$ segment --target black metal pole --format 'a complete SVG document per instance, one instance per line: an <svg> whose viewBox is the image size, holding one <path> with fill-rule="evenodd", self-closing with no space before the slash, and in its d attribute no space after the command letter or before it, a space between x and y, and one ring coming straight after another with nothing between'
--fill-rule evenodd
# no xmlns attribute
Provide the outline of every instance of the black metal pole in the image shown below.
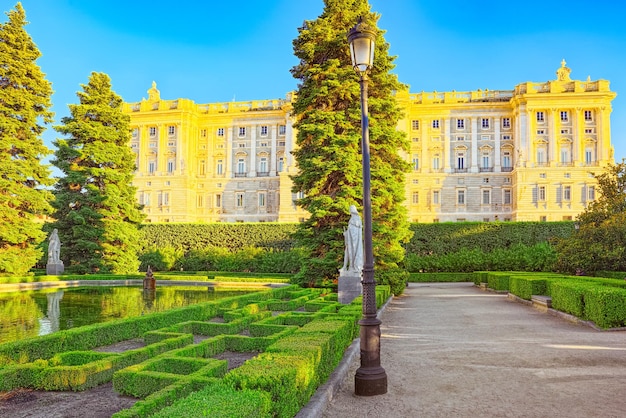
<svg viewBox="0 0 626 418"><path fill-rule="evenodd" d="M362 130L362 155L363 189L364 243L364 259L362 284L363 288L362 310L363 316L359 322L360 328L360 343L361 365L355 372L355 395L366 396L378 395L387 393L387 374L380 364L380 326L381 322L377 317L377 312L375 288L373 247L372 242L372 213L370 175L369 126L368 115L368 79L366 73L362 73L360 79L362 116L361 120Z"/></svg>

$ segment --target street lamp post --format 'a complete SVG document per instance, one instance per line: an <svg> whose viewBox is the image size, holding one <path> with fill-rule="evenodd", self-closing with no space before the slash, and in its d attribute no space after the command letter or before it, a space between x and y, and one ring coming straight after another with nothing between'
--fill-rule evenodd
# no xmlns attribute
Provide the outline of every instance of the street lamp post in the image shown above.
<svg viewBox="0 0 626 418"><path fill-rule="evenodd" d="M370 165L368 111L367 96L368 80L367 73L373 64L376 33L360 20L350 31L348 37L353 67L360 76L362 145L363 199L364 235L364 259L362 284L363 288L362 309L363 316L359 322L360 328L360 344L361 364L355 374L355 395L366 396L378 395L387 393L387 374L380 364L380 326L381 322L377 317L372 239L372 214L370 176Z"/></svg>

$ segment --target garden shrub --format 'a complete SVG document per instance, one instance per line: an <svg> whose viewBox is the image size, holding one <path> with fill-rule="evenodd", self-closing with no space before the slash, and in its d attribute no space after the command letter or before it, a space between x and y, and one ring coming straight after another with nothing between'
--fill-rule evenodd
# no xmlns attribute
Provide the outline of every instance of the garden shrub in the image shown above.
<svg viewBox="0 0 626 418"><path fill-rule="evenodd" d="M406 287L406 284L409 278L409 273L405 270L401 268L395 267L385 268L376 269L374 273L375 275L375 280L378 285L387 285L391 288L391 293L395 295L401 295L404 291Z"/></svg>
<svg viewBox="0 0 626 418"><path fill-rule="evenodd" d="M278 417L294 417L313 394L318 383L315 373L315 365L310 357L276 352L269 353L262 353L258 356L249 360L240 367L232 370L224 376L224 382L239 390L251 389L265 391L271 395L272 403L272 415Z"/></svg>
<svg viewBox="0 0 626 418"><path fill-rule="evenodd" d="M218 383L210 385L203 389L177 401L152 416L154 418L187 417L196 417L205 416L215 418L229 418L233 417L244 418L258 418L271 417L271 399L269 393L257 390L236 390L227 385Z"/></svg>
<svg viewBox="0 0 626 418"><path fill-rule="evenodd" d="M564 279L560 280L550 280L548 287L552 302L552 308L575 316L581 318L585 319L585 307L584 294L585 290L594 285L587 282L570 279Z"/></svg>
<svg viewBox="0 0 626 418"><path fill-rule="evenodd" d="M595 323L598 327L605 328L623 327L626 326L626 289L621 289L602 287L593 287L585 290L584 296L585 306L585 317Z"/></svg>
<svg viewBox="0 0 626 418"><path fill-rule="evenodd" d="M525 300L531 300L532 295L547 295L548 291L547 286L547 281L545 278L528 276L511 275L509 281L510 293L511 293Z"/></svg>
<svg viewBox="0 0 626 418"><path fill-rule="evenodd" d="M446 272L442 273L410 273L409 276L408 282L415 283L438 282L470 282L474 281L475 273L457 273Z"/></svg>
<svg viewBox="0 0 626 418"><path fill-rule="evenodd" d="M496 291L500 291L500 292L509 290L509 284L510 274L503 272L489 272L487 279L488 287Z"/></svg>

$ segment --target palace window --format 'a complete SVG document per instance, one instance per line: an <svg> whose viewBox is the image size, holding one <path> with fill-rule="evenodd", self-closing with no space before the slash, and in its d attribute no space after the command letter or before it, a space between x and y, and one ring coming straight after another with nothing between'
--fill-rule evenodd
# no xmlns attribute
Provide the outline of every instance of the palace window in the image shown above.
<svg viewBox="0 0 626 418"><path fill-rule="evenodd" d="M176 133L176 127L173 125L169 125L168 128L168 135L170 136L174 136Z"/></svg>
<svg viewBox="0 0 626 418"><path fill-rule="evenodd" d="M544 112L542 111L537 111L536 114L536 118L537 122L544 122L545 120Z"/></svg>
<svg viewBox="0 0 626 418"><path fill-rule="evenodd" d="M223 128L218 128L217 131L217 136L222 137L225 135L225 129Z"/></svg>
<svg viewBox="0 0 626 418"><path fill-rule="evenodd" d="M261 136L267 136L268 134L268 126L261 126L260 128L260 132Z"/></svg>
<svg viewBox="0 0 626 418"><path fill-rule="evenodd" d="M488 118L482 118L481 121L481 127L484 129L488 129L490 124Z"/></svg>
<svg viewBox="0 0 626 418"><path fill-rule="evenodd" d="M414 153L412 161L413 171L415 171L419 170L419 156L415 154Z"/></svg>
<svg viewBox="0 0 626 418"><path fill-rule="evenodd" d="M588 200L595 200L595 186L589 186L588 191Z"/></svg>
<svg viewBox="0 0 626 418"><path fill-rule="evenodd" d="M482 204L485 205L489 205L491 201L490 197L491 195L491 194L490 190L483 190L482 193Z"/></svg>
<svg viewBox="0 0 626 418"><path fill-rule="evenodd" d="M546 157L545 150L541 148L537 150L537 161L539 164L543 164L546 163Z"/></svg>
<svg viewBox="0 0 626 418"><path fill-rule="evenodd" d="M239 158L237 164L237 173L240 174L244 174L246 171L246 166L245 159L241 158Z"/></svg>
<svg viewBox="0 0 626 418"><path fill-rule="evenodd" d="M246 127L239 127L238 134L239 137L245 137L246 135Z"/></svg>
<svg viewBox="0 0 626 418"><path fill-rule="evenodd" d="M563 122L567 122L569 119L569 115L568 111L561 111L560 114L560 120Z"/></svg>
<svg viewBox="0 0 626 418"><path fill-rule="evenodd" d="M505 128L510 128L511 126L511 119L509 118L503 118L502 121L502 127Z"/></svg>
<svg viewBox="0 0 626 418"><path fill-rule="evenodd" d="M419 202L419 192L416 191L412 193L412 203L414 204L418 204Z"/></svg>
<svg viewBox="0 0 626 418"><path fill-rule="evenodd" d="M259 207L265 207L266 205L266 193L262 192L258 194L258 201Z"/></svg>
<svg viewBox="0 0 626 418"><path fill-rule="evenodd" d="M511 190L509 189L504 189L503 192L503 204L508 205L509 205L512 203L511 196Z"/></svg>
<svg viewBox="0 0 626 418"><path fill-rule="evenodd" d="M457 156L457 168L460 169L464 169L465 167L465 158L464 153L458 153Z"/></svg>
<svg viewBox="0 0 626 418"><path fill-rule="evenodd" d="M465 120L463 119L457 119L457 129L464 129L465 127Z"/></svg>
<svg viewBox="0 0 626 418"><path fill-rule="evenodd" d="M584 120L587 121L592 121L593 119L593 112L590 110L585 110L584 113Z"/></svg>
<svg viewBox="0 0 626 418"><path fill-rule="evenodd" d="M460 205L465 205L465 190L457 190L457 204Z"/></svg>
<svg viewBox="0 0 626 418"><path fill-rule="evenodd" d="M564 186L563 191L563 200L566 201L570 201L571 199L571 186L567 185L568 186Z"/></svg>
<svg viewBox="0 0 626 418"><path fill-rule="evenodd" d="M170 158L167 163L167 172L171 174L172 173L175 171L175 160L171 160Z"/></svg>
<svg viewBox="0 0 626 418"><path fill-rule="evenodd" d="M440 202L440 192L438 191L433 191L433 204L439 204Z"/></svg>
<svg viewBox="0 0 626 418"><path fill-rule="evenodd" d="M206 138L207 134L207 130L206 129L202 129L200 132L200 136L203 138Z"/></svg>
<svg viewBox="0 0 626 418"><path fill-rule="evenodd" d="M259 163L259 172L264 173L268 172L268 161L266 157L261 157Z"/></svg>
<svg viewBox="0 0 626 418"><path fill-rule="evenodd" d="M503 154L502 163L502 167L507 168L508 168L512 167L511 162L511 152L509 151L505 151Z"/></svg>
<svg viewBox="0 0 626 418"><path fill-rule="evenodd" d="M278 131L279 135L285 135L286 131L286 126L284 125L279 125L279 127Z"/></svg>
<svg viewBox="0 0 626 418"><path fill-rule="evenodd" d="M412 120L412 130L419 130L419 120Z"/></svg>
<svg viewBox="0 0 626 418"><path fill-rule="evenodd" d="M137 128L133 128L132 131L132 137L134 138L138 137L139 131L139 129Z"/></svg>
<svg viewBox="0 0 626 418"><path fill-rule="evenodd" d="M240 208L244 206L244 194L242 193L237 193L236 196L236 207Z"/></svg>
<svg viewBox="0 0 626 418"><path fill-rule="evenodd" d="M438 170L440 169L440 158L438 154L436 154L433 158L433 169Z"/></svg>
<svg viewBox="0 0 626 418"><path fill-rule="evenodd" d="M216 165L216 174L221 175L223 174L223 161L222 159L218 159Z"/></svg>
<svg viewBox="0 0 626 418"><path fill-rule="evenodd" d="M432 120L432 128L435 129L439 129L440 126L438 118L437 120Z"/></svg>
<svg viewBox="0 0 626 418"><path fill-rule="evenodd" d="M163 192L158 194L158 205L161 206L169 206L169 192Z"/></svg>
<svg viewBox="0 0 626 418"><path fill-rule="evenodd" d="M490 157L488 153L482 155L482 165L484 169L490 168Z"/></svg>
<svg viewBox="0 0 626 418"><path fill-rule="evenodd" d="M155 127L150 127L149 130L149 136L151 137L155 137L157 134L157 128Z"/></svg>

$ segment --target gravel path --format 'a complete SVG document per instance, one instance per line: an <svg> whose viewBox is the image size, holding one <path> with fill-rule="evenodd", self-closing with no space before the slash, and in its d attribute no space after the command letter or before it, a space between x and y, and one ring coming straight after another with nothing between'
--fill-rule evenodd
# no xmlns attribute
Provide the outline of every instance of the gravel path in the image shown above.
<svg viewBox="0 0 626 418"><path fill-rule="evenodd" d="M483 291L467 283L447 283L443 284L411 284L402 297L394 298L382 314L381 363L388 376L388 394L369 397L354 396L354 373L360 362L358 352L340 380L341 386L331 402L321 408L320 415L327 418L374 417L619 417L626 417L626 331L600 331L541 312L529 306L515 302L502 295Z"/></svg>

